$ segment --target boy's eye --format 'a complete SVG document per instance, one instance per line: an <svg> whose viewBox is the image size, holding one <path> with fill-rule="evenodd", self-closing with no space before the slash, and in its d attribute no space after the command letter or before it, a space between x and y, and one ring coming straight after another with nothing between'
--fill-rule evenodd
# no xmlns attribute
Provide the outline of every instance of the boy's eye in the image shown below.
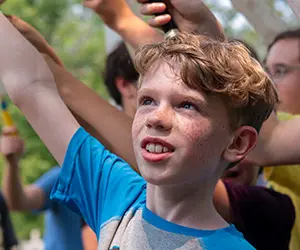
<svg viewBox="0 0 300 250"><path fill-rule="evenodd" d="M139 102L139 105L142 106L148 106L153 104L153 99L149 97L142 97Z"/></svg>
<svg viewBox="0 0 300 250"><path fill-rule="evenodd" d="M148 99L147 99L143 101L142 104L143 105L151 105L152 104L152 100Z"/></svg>
<svg viewBox="0 0 300 250"><path fill-rule="evenodd" d="M193 104L189 102L185 102L181 104L180 107L181 108L186 109L197 110L196 106Z"/></svg>

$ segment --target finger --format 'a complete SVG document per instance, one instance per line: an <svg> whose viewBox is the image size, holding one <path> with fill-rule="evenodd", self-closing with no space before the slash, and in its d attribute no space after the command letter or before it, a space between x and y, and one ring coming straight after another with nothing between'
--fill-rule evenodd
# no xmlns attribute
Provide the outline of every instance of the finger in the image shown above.
<svg viewBox="0 0 300 250"><path fill-rule="evenodd" d="M148 21L148 24L153 27L158 28L162 28L160 27L170 22L171 18L172 17L168 14L166 14L164 15L158 16L153 18Z"/></svg>
<svg viewBox="0 0 300 250"><path fill-rule="evenodd" d="M163 3L147 3L142 5L140 11L142 15L153 15L157 14L162 13L166 10L166 5Z"/></svg>

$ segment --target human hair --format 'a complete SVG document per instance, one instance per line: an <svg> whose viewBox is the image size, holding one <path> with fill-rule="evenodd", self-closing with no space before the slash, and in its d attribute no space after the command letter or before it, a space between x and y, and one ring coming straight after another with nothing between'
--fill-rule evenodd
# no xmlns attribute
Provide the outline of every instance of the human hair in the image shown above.
<svg viewBox="0 0 300 250"><path fill-rule="evenodd" d="M267 57L270 50L273 46L276 43L281 40L288 39L299 39L300 42L300 28L296 28L298 29L292 29L284 31L276 35L272 42L269 45L267 49L267 52L266 57ZM300 52L298 52L299 54L299 62L300 60ZM299 50L300 48L300 43L299 45Z"/></svg>
<svg viewBox="0 0 300 250"><path fill-rule="evenodd" d="M116 86L115 82L117 77L120 77L129 82L135 82L139 79L139 75L134 66L133 62L131 58L124 42L120 42L117 46L115 50L114 50L107 56L105 69L104 74L104 82L108 90L110 95L115 101L118 105L122 105L122 97Z"/></svg>
<svg viewBox="0 0 300 250"><path fill-rule="evenodd" d="M231 41L229 42L240 42L242 44L248 49L250 56L257 60L259 63L260 61L258 54L252 45L251 45L247 42L241 39L234 38L229 40Z"/></svg>
<svg viewBox="0 0 300 250"><path fill-rule="evenodd" d="M268 118L278 100L278 95L274 85L259 63L250 56L248 51L245 46L238 42L222 42L203 36L182 33L178 35L156 44L149 44L142 47L137 51L135 62L137 70L140 74L140 82L152 66L161 62L168 63L171 68L176 73L175 67L180 67L180 73L177 74L188 87L204 92L208 94L217 95L221 97L229 112L230 124L233 130L243 125L248 125L254 127L258 132L263 122Z"/></svg>

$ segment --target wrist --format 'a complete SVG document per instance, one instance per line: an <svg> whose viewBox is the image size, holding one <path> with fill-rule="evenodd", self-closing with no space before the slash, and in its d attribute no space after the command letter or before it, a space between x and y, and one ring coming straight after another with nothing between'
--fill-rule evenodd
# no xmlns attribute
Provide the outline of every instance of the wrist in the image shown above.
<svg viewBox="0 0 300 250"><path fill-rule="evenodd" d="M119 9L118 13L117 13L113 11L108 11L103 14L103 12L97 12L98 15L108 27L117 32L122 29L125 25L126 24L127 25L129 19L130 19L133 17L135 17L135 15L131 10L130 8L126 7Z"/></svg>
<svg viewBox="0 0 300 250"><path fill-rule="evenodd" d="M18 156L14 154L9 154L11 155L6 155L5 158L6 162L9 167L18 167L19 159L20 159L19 156Z"/></svg>

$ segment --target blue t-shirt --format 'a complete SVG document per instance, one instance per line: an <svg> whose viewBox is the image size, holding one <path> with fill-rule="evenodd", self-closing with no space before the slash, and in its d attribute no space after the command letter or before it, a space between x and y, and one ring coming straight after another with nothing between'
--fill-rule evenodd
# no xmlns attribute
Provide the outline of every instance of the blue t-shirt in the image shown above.
<svg viewBox="0 0 300 250"><path fill-rule="evenodd" d="M45 194L45 202L44 207L39 211L45 211L45 230L44 234L45 250L65 250L69 249L76 250L83 250L83 245L81 235L81 227L82 223L81 218L77 214L73 212L63 205L57 202L50 199L50 195L51 191L57 180L61 169L60 167L54 167L38 179L34 184L43 190Z"/></svg>
<svg viewBox="0 0 300 250"><path fill-rule="evenodd" d="M72 210L82 215L85 220L96 233L99 241L99 249L113 249L130 250L139 249L148 250L175 249L188 250L192 249L197 250L215 249L230 250L234 249L245 250L250 250L254 249L233 226L217 230L198 230L185 227L170 222L159 217L146 208L146 184L143 178L139 175L124 161L104 148L102 144L80 128L74 135L68 148L60 176L52 192L52 198L64 203Z"/></svg>

